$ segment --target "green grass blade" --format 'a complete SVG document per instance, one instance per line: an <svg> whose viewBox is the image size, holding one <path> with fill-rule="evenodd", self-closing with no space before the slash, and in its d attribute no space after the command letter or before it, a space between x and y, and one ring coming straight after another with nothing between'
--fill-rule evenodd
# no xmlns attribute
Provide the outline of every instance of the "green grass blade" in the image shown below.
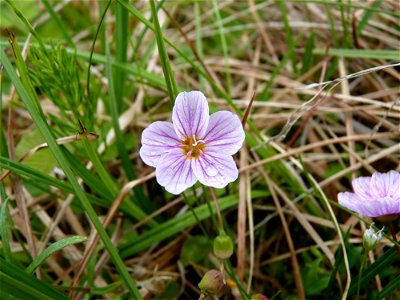
<svg viewBox="0 0 400 300"><path fill-rule="evenodd" d="M32 275L28 274L17 266L8 262L0 257L0 299L37 299L44 300L48 299L50 300L55 299L59 300L70 299L51 286L42 282Z"/></svg>
<svg viewBox="0 0 400 300"><path fill-rule="evenodd" d="M56 159L66 175L83 207L97 231L117 269L131 294L139 299L142 299L135 284L105 230L97 216L86 195L79 184L72 170L68 161L65 157L55 139L42 113L38 111L37 103L39 102L36 95L36 99L32 99L26 90L4 51L1 51L1 60L5 69L13 83L17 91L24 103L36 126L43 136ZM12 41L11 45L16 60L23 64L24 62L21 56L18 44ZM20 71L20 76L28 76ZM29 81L29 78L25 78L25 81Z"/></svg>
<svg viewBox="0 0 400 300"><path fill-rule="evenodd" d="M73 48L75 48L75 44L62 23L58 15L55 11L51 5L48 0L41 0L47 11L60 30L69 46Z"/></svg>
<svg viewBox="0 0 400 300"><path fill-rule="evenodd" d="M46 187L51 186L59 189L64 192L69 193L75 194L74 190L70 184L50 176L44 173L22 164L8 159L4 157L0 157L0 167L7 169L11 171L17 176L23 180L28 182L42 190L46 190L47 191ZM91 203L107 208L109 207L112 200L112 198L98 198L94 196L89 194L88 197ZM124 205L125 201L121 206L121 210L126 214L132 217L134 217L131 213L130 209ZM74 168L75 172L77 170Z"/></svg>
<svg viewBox="0 0 400 300"><path fill-rule="evenodd" d="M88 61L87 80L87 94L89 99L91 99L90 86L90 78L91 72L90 72L92 61L92 57L93 59L95 45L102 26L105 16L112 2L112 0L109 0L101 16L101 18L94 37L93 40L90 53L89 54Z"/></svg>
<svg viewBox="0 0 400 300"><path fill-rule="evenodd" d="M171 68L169 59L164 43L163 35L161 29L158 19L157 12L154 0L150 0L150 4L151 10L154 26L154 32L156 37L158 49L159 54L166 83L169 95L171 107L172 108L174 104L175 98L178 92L176 84L173 73Z"/></svg>
<svg viewBox="0 0 400 300"><path fill-rule="evenodd" d="M108 95L109 97L108 102L110 114L112 118L112 125L115 132L116 142L118 150L122 163L122 165L126 173L127 177L131 180L135 179L136 177L135 171L133 169L124 144L121 130L119 126L119 117L116 98L114 80L112 72L111 56L110 55L108 44L106 44L106 69L107 77L109 81L109 91Z"/></svg>
<svg viewBox="0 0 400 300"><path fill-rule="evenodd" d="M96 170L98 174L100 179L104 185L106 189L110 192L113 198L117 196L119 189L105 168L103 164L100 159L98 154L94 148L92 143L87 139L86 132L80 135L84 138L82 138L82 142L86 151L87 155L93 164L94 169Z"/></svg>
<svg viewBox="0 0 400 300"><path fill-rule="evenodd" d="M342 0L339 0L340 14L340 18L342 26L343 36L342 42L343 40L342 46L344 46L346 48L350 47L351 45L349 41L351 40L349 31L350 25L348 18L350 16L347 14L348 10L346 10L351 8L349 7L345 10L346 7L343 5Z"/></svg>
<svg viewBox="0 0 400 300"><path fill-rule="evenodd" d="M128 38L129 37L128 30L128 12L121 4L117 2L116 5L116 51L115 58L116 62L123 64L127 62L127 58ZM117 104L118 111L120 112L122 108L122 102L124 94L125 78L125 72L119 69L115 69L115 88ZM126 2L128 0L122 0Z"/></svg>
<svg viewBox="0 0 400 300"><path fill-rule="evenodd" d="M374 11L373 10L369 10L367 11L366 11L363 17L358 23L357 30L357 34L360 36L365 27L368 23L368 22L373 15ZM383 1L384 0L377 0L369 7L372 8L378 8Z"/></svg>
<svg viewBox="0 0 400 300"><path fill-rule="evenodd" d="M288 51L287 51L279 63L275 68L270 77L270 78L263 89L258 95L257 98L264 99L268 99L272 96L269 92L269 90L273 84L276 77L277 77L288 61L288 60L292 58L292 56L294 53L295 48L302 39L303 35L301 35L295 40L294 45L295 46Z"/></svg>
<svg viewBox="0 0 400 300"><path fill-rule="evenodd" d="M48 247L36 257L26 269L27 274L28 273L33 273L37 267L38 267L50 256L56 252L63 249L64 248L73 244L80 243L86 241L87 239L86 237L78 236L74 236L72 237L68 237L58 241L52 244Z"/></svg>
<svg viewBox="0 0 400 300"><path fill-rule="evenodd" d="M218 86L211 77L209 77L205 71L197 66L195 62L191 59L172 42L163 36L164 41L176 51L178 55L182 57L199 75L206 79L213 88L221 97L225 98L234 110L242 117L242 113L233 102L229 95L225 91L218 87ZM126 4L123 2L119 2L123 5L128 9L128 11L136 17L150 29L154 32L155 30L153 24L146 19L141 13L141 12L131 5Z"/></svg>
<svg viewBox="0 0 400 300"><path fill-rule="evenodd" d="M381 290L377 296L376 299L382 299L387 297L393 293L398 292L400 289L400 275L399 275Z"/></svg>
<svg viewBox="0 0 400 300"><path fill-rule="evenodd" d="M326 3L325 1L324 6L325 10L327 15L330 28L330 31L332 35L333 45L336 47L340 46L339 45L339 39L338 39L336 27L335 22L335 17L334 17L330 7L330 3Z"/></svg>
<svg viewBox="0 0 400 300"><path fill-rule="evenodd" d="M144 250L154 244L172 236L197 223L198 220L203 220L210 217L210 212L206 204L204 204L194 209L194 212L198 219L197 221L192 212L190 211L180 216L167 221L155 228L148 231L136 238L131 240L125 244L121 246L120 251L122 257L126 258ZM218 200L220 210L223 211L237 204L238 200L236 195L232 195ZM212 204L213 209L215 214L214 204Z"/></svg>
<svg viewBox="0 0 400 300"><path fill-rule="evenodd" d="M110 55L108 46L106 43L106 71L109 83L109 106L110 112L112 119L112 125L115 132L116 142L122 165L124 169L129 180L137 179L137 177L130 160L125 146L121 130L119 126L119 117L117 109L116 101L115 88L112 71L112 67ZM147 200L140 188L135 188L134 191L136 196L135 201L138 206L147 211L151 210L150 209L150 205Z"/></svg>
<svg viewBox="0 0 400 300"><path fill-rule="evenodd" d="M15 4L15 1L11 0L6 0L7 4L11 7L14 12L23 23L28 29L30 32L36 39L40 45L44 52L46 50L43 42L40 37L37 33L36 31L24 15L18 8Z"/></svg>
<svg viewBox="0 0 400 300"><path fill-rule="evenodd" d="M374 59L395 60L400 60L400 54L398 50L381 50L359 49L344 49L330 48L328 51L328 55L338 57L365 59ZM312 50L314 55L322 55L322 56L326 55L326 49L316 48Z"/></svg>
<svg viewBox="0 0 400 300"><path fill-rule="evenodd" d="M17 176L42 190L49 190L42 186L51 186L59 189L64 192L75 194L75 192L71 185L37 170L14 161L8 159L4 157L0 157L0 167L12 171ZM70 160L71 154L67 151L64 151L64 155L71 161L71 166L78 175L78 176L82 178L86 184L92 188L92 190L101 196L100 198L89 194L87 196L91 203L105 208L109 208L111 203L114 199L111 195L99 191L103 190L104 186L98 178L87 170L84 166L80 165L76 160ZM121 205L121 209L127 216L137 220L141 220L146 216L140 208L132 202L124 201ZM157 222L153 220L149 220L146 224L152 227L157 226Z"/></svg>
<svg viewBox="0 0 400 300"><path fill-rule="evenodd" d="M398 259L398 255L397 251L396 246L393 246L381 256L370 266L364 270L361 280L361 286L363 286L369 282L377 275L388 267L395 263ZM348 295L350 296L356 293L357 290L358 276L357 276L352 279L352 283L350 287Z"/></svg>
<svg viewBox="0 0 400 300"><path fill-rule="evenodd" d="M297 69L295 53L295 43L293 37L292 30L290 26L289 19L284 1L280 0L278 2L282 17L282 18L284 25L286 37L286 41L288 46L288 48L287 52L290 53L290 57L292 64L292 68L294 73L297 74Z"/></svg>
<svg viewBox="0 0 400 300"><path fill-rule="evenodd" d="M10 245L9 241L8 226L8 221L10 217L9 214L8 204L9 198L6 198L3 202L1 206L0 217L0 230L1 242L4 257L8 262L12 263L12 254Z"/></svg>
<svg viewBox="0 0 400 300"><path fill-rule="evenodd" d="M329 6L343 6L349 8L374 12L387 15L390 15L398 18L400 15L397 11L395 11L373 7L373 5L369 6L361 4L362 5L357 5L357 3L362 3L361 1L357 2L353 1L347 1L344 3L340 1L332 0L333 1L321 0L287 0L287 2L296 3L309 3L322 4L327 5L327 8L330 9Z"/></svg>
<svg viewBox="0 0 400 300"><path fill-rule="evenodd" d="M203 49L202 36L201 15L201 7L199 1L194 2L195 8L195 28L196 38L195 42L196 50L198 54L202 59L203 55ZM200 78L200 90L203 90L205 86L205 78L201 77Z"/></svg>
<svg viewBox="0 0 400 300"><path fill-rule="evenodd" d="M221 21L221 17L217 2L216 0L212 0L212 3L214 11L215 16L216 16L219 34L221 42L222 50L224 56L224 60L226 76L227 93L231 95L232 81L231 74L229 65L228 60L229 57L227 44L226 39L224 33L224 29Z"/></svg>
<svg viewBox="0 0 400 300"><path fill-rule="evenodd" d="M312 64L312 52L314 48L314 41L315 39L314 30L311 30L309 37L308 36L305 48L305 52L303 56L302 68L301 69L301 74L305 74L310 68Z"/></svg>

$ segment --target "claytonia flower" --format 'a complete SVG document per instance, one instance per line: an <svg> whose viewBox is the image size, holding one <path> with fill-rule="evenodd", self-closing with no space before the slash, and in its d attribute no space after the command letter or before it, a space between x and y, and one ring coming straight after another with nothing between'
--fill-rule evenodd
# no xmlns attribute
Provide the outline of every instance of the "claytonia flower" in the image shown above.
<svg viewBox="0 0 400 300"><path fill-rule="evenodd" d="M400 214L400 172L399 172L393 170L387 173L382 173L376 172L370 177L360 177L353 180L352 184L355 193L346 192L338 194L338 198L339 204L366 217L396 216Z"/></svg>
<svg viewBox="0 0 400 300"><path fill-rule="evenodd" d="M240 120L236 114L226 111L219 111L210 116L208 104L204 94L198 91L180 93L176 99L172 115L172 122L158 121L153 123L143 131L142 136L140 154L143 161L148 165L156 168L156 179L169 193L178 194L195 184L197 180L207 186L222 188L238 178L238 170L232 155L236 153L241 147L245 138L245 134Z"/></svg>

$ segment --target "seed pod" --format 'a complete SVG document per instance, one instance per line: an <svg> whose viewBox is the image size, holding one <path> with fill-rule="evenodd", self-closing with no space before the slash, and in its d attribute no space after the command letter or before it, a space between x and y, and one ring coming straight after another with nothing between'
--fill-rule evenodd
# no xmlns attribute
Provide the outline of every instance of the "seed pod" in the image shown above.
<svg viewBox="0 0 400 300"><path fill-rule="evenodd" d="M233 254L234 246L232 239L227 235L223 234L216 237L213 242L213 251L216 256L221 259L227 259Z"/></svg>

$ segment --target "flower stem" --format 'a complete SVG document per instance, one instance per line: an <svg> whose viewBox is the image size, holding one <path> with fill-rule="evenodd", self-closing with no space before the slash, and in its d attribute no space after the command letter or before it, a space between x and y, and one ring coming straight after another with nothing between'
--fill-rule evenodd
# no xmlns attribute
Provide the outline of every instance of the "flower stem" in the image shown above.
<svg viewBox="0 0 400 300"><path fill-rule="evenodd" d="M223 227L223 223L221 213L219 206L218 201L214 192L213 188L209 187L209 190L212 198L215 204L216 214L217 212L218 225L217 223L219 233L221 234L225 232Z"/></svg>
<svg viewBox="0 0 400 300"><path fill-rule="evenodd" d="M363 253L361 259L361 261L359 273L357 287L357 295L356 299L359 300L361 284L362 274L365 263L367 259L368 251L364 249L362 251Z"/></svg>

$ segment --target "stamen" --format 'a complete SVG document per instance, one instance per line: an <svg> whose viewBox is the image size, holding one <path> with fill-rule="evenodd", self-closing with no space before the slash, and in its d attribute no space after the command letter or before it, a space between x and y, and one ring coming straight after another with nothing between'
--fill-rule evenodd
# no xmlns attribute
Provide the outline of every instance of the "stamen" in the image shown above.
<svg viewBox="0 0 400 300"><path fill-rule="evenodd" d="M201 143L205 144L204 140L196 140L196 138L194 134L193 137L193 141L196 143L192 144L192 146L196 146L199 144L197 143Z"/></svg>

